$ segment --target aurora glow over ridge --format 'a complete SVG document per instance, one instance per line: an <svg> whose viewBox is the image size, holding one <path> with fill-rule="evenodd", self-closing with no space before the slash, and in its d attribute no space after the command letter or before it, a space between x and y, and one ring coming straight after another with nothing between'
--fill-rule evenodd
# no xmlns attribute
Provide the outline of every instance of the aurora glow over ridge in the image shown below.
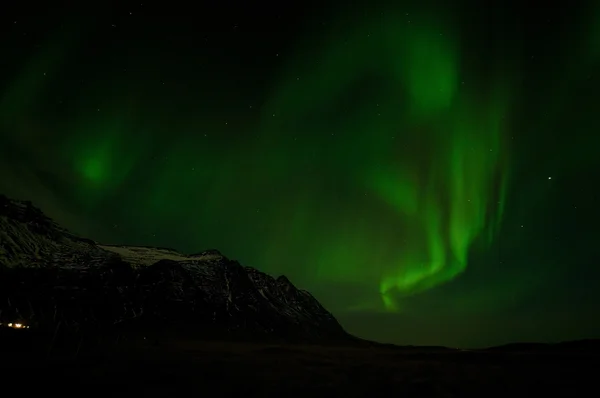
<svg viewBox="0 0 600 398"><path fill-rule="evenodd" d="M397 310L396 296L425 290L452 279L466 268L469 246L481 234L498 226L505 194L505 180L508 173L502 141L502 121L506 113L507 95L493 86L483 105L476 104L472 97L479 89L460 88L459 56L452 30L423 16L416 28L406 24L402 15L386 14L366 23L360 20L338 29L347 40L340 47L338 35L333 34L309 59L319 59L317 66L303 66L301 60L292 59L289 74L276 89L265 112L263 134L266 142L290 125L327 135L327 127L304 123L321 109L335 108L337 102L365 77L374 76L386 83L385 93L379 94L376 104L368 97L356 106L356 113L348 118L353 130L357 139L338 148L346 153L332 155L362 158L359 163L352 159L351 179L359 182L355 188L375 197L366 207L388 207L392 217L384 222L390 232L399 218L406 226L393 233L399 240L390 239L385 246L378 245L379 236L361 234L369 228L361 221L349 223L342 214L336 233L340 238L325 244L313 232L320 214L311 211L314 221L288 230L292 242L304 242L316 256L314 261L319 277L358 283L368 280L379 284L383 302L388 310ZM365 149L363 141L367 136L372 146ZM293 74L310 77L294 81ZM342 269L331 264L344 264Z"/></svg>
<svg viewBox="0 0 600 398"><path fill-rule="evenodd" d="M416 344L485 344L525 336L548 339L580 333L576 321L564 319L570 306L594 302L564 281L594 278L597 262L588 249L599 234L580 226L584 210L588 223L599 218L584 182L593 179L599 142L593 95L598 86L598 7L593 5L560 16L545 10L538 29L529 23L534 11L514 16L509 4L488 12L466 1L456 10L434 2L406 2L397 6L360 10L336 5L269 23L284 34L265 33L260 21L244 19L244 12L213 11L196 22L165 18L163 29L141 9L103 14L90 23L73 18L61 25L18 18L5 42L11 49L11 63L6 63L0 93L0 192L33 201L52 217L77 233L108 243L168 246L187 253L214 248L243 263L276 275L285 274L299 286L312 292L349 330L373 339ZM525 324L531 313L541 313L539 324L498 333L498 324ZM553 321L574 329L548 331ZM448 330L444 337L434 334L442 323ZM573 244L574 230L587 231ZM600 331L600 325L586 326L588 330Z"/></svg>

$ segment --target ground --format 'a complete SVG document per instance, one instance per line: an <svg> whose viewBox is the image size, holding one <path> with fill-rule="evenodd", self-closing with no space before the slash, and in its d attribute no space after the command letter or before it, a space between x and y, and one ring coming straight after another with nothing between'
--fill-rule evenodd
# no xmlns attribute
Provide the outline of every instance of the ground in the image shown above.
<svg viewBox="0 0 600 398"><path fill-rule="evenodd" d="M594 379L600 369L600 356L587 353L563 353L559 354L455 351L407 349L376 347L359 348L279 345L245 343L176 341L159 343L144 342L111 344L88 352L69 350L63 352L13 349L2 356L4 382L3 391L14 393L92 393L96 394L133 393L146 397L185 395L192 393L215 396L278 397L321 396L357 397L388 396L440 397L525 396L530 394L569 397L594 394Z"/></svg>

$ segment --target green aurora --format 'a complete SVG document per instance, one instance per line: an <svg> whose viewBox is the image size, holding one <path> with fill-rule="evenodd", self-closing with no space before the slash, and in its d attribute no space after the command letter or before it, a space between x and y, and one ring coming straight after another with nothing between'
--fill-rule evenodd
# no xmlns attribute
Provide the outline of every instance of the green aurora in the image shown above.
<svg viewBox="0 0 600 398"><path fill-rule="evenodd" d="M522 103L522 71L507 45L488 51L492 57L483 74L474 74L478 64L457 18L442 12L409 11L397 7L399 11L356 16L340 12L336 22L307 31L289 50L277 55L277 68L267 76L256 75L265 92L248 101L250 88L243 88L235 99L237 79L228 77L179 84L160 75L161 65L148 66L154 50L139 48L138 60L103 66L105 77L96 69L79 84L79 76L63 64L81 44L64 38L74 29L65 27L29 57L10 84L3 87L0 110L4 162L17 157L43 171L32 173L22 166L3 167L1 188L8 194L33 200L67 227L104 242L172 246L187 253L214 247L243 263L274 274L285 273L300 286L314 292L333 312L405 312L411 297L445 286L467 271L474 253L484 253L497 245L506 211L518 198L512 183L519 166L511 147L517 104ZM574 31L571 38L586 45L576 47L551 68L566 75L550 88L549 115L531 124L540 130L552 125L559 110L568 106L568 99L551 93L566 92L600 62L598 12L588 12L591 29ZM484 307L501 297L491 290L476 294ZM73 79L59 101L52 95L65 79ZM38 104L40 97L53 97L54 108ZM513 289L527 291L532 285L514 280ZM218 108L229 101L236 110L234 116ZM178 105L178 96L195 99L188 105ZM123 69L137 78L114 77ZM148 88L148 79L155 79L157 88ZM128 48L112 56L124 58ZM193 77L192 66L183 74Z"/></svg>
<svg viewBox="0 0 600 398"><path fill-rule="evenodd" d="M374 215L383 207L388 213L384 221L366 217L348 219L346 210L327 219L327 226L320 226L323 216L309 200L288 208L288 230L278 232L275 241L288 234L288 241L309 248L317 278L378 285L382 302L388 310L398 310L398 297L426 290L453 279L467 268L469 249L476 239L484 236L491 240L500 222L506 193L508 170L506 147L503 143L503 123L510 98L505 88L510 82L498 76L484 101L474 99L475 93L461 85L458 46L453 30L436 20L420 17L416 28L404 22L400 15L385 15L368 22L361 21L357 27L343 26L339 35L334 34L313 52L317 55L302 56L311 60L318 59L318 66L304 65L301 59L294 59L274 90L265 114L261 131L263 143L269 142L288 126L326 136L331 128L305 123L314 115L336 106L350 90L374 84L364 78L373 76L386 84L384 94L380 91L354 105L344 125L338 128L353 137L329 155L334 159L342 159L349 180L354 181L354 188L373 198L360 206ZM271 167L279 170L293 167L292 162L277 157ZM283 244L271 255L282 258L289 246ZM325 239L316 230L330 230L332 238ZM308 78L294 80L294 73ZM356 303L360 308L373 303ZM302 222L294 222L300 213Z"/></svg>

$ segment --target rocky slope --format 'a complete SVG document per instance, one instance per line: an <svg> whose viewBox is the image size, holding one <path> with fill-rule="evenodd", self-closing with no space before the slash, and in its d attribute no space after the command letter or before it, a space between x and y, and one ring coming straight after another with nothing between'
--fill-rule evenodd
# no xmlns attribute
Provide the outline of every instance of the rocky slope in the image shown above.
<svg viewBox="0 0 600 398"><path fill-rule="evenodd" d="M213 250L193 255L185 255L169 249L103 245L75 236L59 226L28 202L15 201L0 195L0 320L5 324L18 321L40 330L58 328L81 331L119 330L137 333L180 333L192 337L216 337L310 341L337 340L350 338L331 314L308 292L298 289L285 277L274 278L253 268L245 267Z"/></svg>

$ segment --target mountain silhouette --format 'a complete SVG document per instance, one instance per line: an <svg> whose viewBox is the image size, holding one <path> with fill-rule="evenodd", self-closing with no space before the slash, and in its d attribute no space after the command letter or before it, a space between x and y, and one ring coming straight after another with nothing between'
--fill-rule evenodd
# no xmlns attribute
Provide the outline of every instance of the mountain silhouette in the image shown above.
<svg viewBox="0 0 600 398"><path fill-rule="evenodd" d="M296 288L284 275L276 278L227 258L216 250L208 250L189 256L168 248L105 245L74 235L53 221L30 202L13 200L0 195L0 321L4 323L18 322L37 330L52 330L56 328L76 332L98 333L111 332L158 335L173 334L194 338L213 338L286 341L349 341L355 339L343 330L338 321L309 292Z"/></svg>

